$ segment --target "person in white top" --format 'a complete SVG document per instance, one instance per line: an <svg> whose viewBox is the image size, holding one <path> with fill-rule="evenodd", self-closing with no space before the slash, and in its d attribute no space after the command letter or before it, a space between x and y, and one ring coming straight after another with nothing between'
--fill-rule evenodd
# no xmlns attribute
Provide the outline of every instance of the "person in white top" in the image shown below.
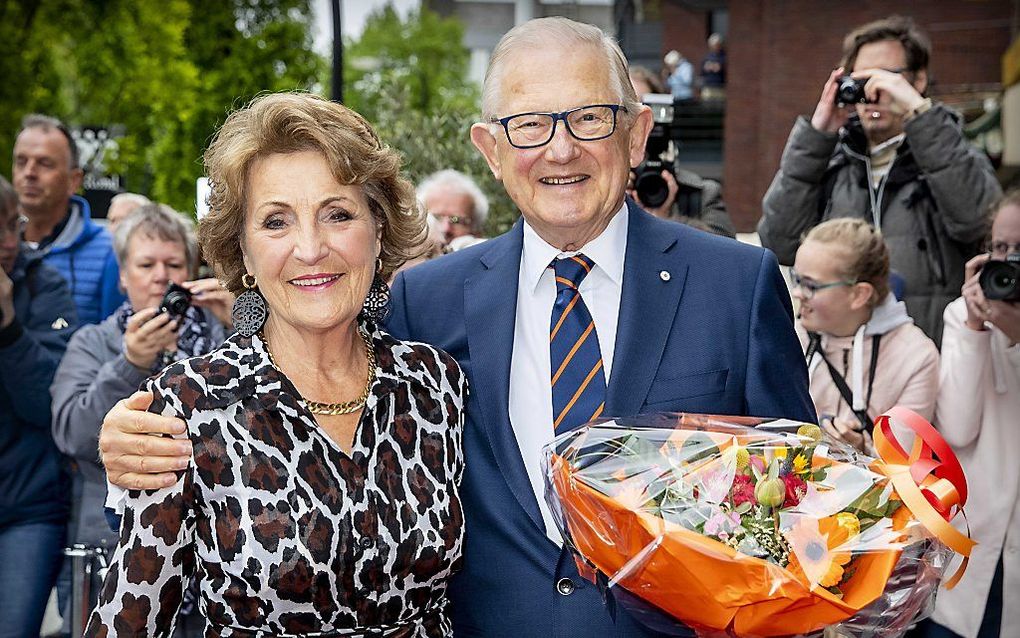
<svg viewBox="0 0 1020 638"><path fill-rule="evenodd" d="M918 632L925 638L979 638L1020 636L1020 609L1014 603L1020 599L1020 465L1017 461L1020 441L1020 301L987 300L979 281L981 270L989 261L1020 257L1020 190L1007 193L993 208L990 251L969 261L961 296L946 308L939 391L936 410L937 427L959 456L970 488L966 516L971 535L977 542L964 577L953 590L940 590L932 619Z"/></svg>

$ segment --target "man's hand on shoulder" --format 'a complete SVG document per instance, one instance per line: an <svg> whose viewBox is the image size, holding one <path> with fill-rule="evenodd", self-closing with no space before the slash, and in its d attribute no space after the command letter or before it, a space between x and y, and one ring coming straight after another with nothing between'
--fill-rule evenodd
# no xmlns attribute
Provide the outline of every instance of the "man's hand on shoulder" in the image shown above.
<svg viewBox="0 0 1020 638"><path fill-rule="evenodd" d="M126 399L119 401L104 418L99 440L100 455L109 481L113 484L126 489L157 489L173 485L179 479L174 472L185 469L190 461L192 450L190 440L169 438L186 432L186 425L182 420L150 413L146 411L152 400L152 395L147 392L137 392Z"/></svg>

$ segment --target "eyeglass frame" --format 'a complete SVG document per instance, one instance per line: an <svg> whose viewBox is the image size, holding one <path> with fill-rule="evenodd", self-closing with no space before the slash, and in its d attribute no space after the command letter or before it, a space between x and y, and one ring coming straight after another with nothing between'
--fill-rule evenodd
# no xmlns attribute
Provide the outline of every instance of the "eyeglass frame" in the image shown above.
<svg viewBox="0 0 1020 638"><path fill-rule="evenodd" d="M441 216L430 213L429 214L436 222L445 221L451 225L461 225L471 227L474 225L474 218L469 215L445 215Z"/></svg>
<svg viewBox="0 0 1020 638"><path fill-rule="evenodd" d="M999 242L993 241L988 244L988 254L991 256L1002 256L1004 257L1014 253L1020 253L1020 242L1013 243L1007 242Z"/></svg>
<svg viewBox="0 0 1020 638"><path fill-rule="evenodd" d="M29 220L25 215L17 215L14 219L14 231L10 230L2 225L0 225L0 241L6 239L7 235L10 234L19 238L26 227Z"/></svg>
<svg viewBox="0 0 1020 638"><path fill-rule="evenodd" d="M834 287L845 286L849 287L855 285L860 282L848 280L842 280L824 283L810 282L805 283L802 276L791 267L789 271L792 287L799 288L802 292L804 299L809 300L814 298L818 291Z"/></svg>
<svg viewBox="0 0 1020 638"><path fill-rule="evenodd" d="M490 118L489 124L501 124L508 141L514 148L523 149L530 149L544 146L550 142L555 135L558 121L563 120L566 128L570 135L579 141L596 141L610 137L614 134L617 127L618 111L622 110L625 114L629 112L625 104L590 104L559 112L527 112L519 113L500 118ZM598 107L609 108L613 115L612 127L608 133L599 137L585 138L579 137L572 129L566 116L581 110ZM552 117L553 121L548 138L540 143L522 146L514 143L511 139L508 123L514 118L529 115L543 115Z"/></svg>

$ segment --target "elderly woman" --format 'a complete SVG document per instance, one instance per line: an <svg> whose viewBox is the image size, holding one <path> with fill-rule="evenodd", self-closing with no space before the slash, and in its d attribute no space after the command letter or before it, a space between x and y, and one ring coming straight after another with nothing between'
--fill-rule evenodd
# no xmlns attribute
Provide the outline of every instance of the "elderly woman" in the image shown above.
<svg viewBox="0 0 1020 638"><path fill-rule="evenodd" d="M229 321L229 303L223 304L227 290L198 295L180 318L159 309L169 283L184 284L195 274L198 261L198 246L189 220L167 206L149 203L138 208L120 223L113 236L122 287L128 299L120 308L100 324L85 326L74 335L54 378L51 392L53 397L52 430L57 447L75 462L75 500L68 537L70 543L115 547L117 538L103 513L108 488L98 454L98 437L103 417L116 402L134 392L149 377L170 362L210 352L226 338L224 326L218 315ZM191 282L191 287L206 286L206 282ZM123 494L119 489L112 500L119 501Z"/></svg>
<svg viewBox="0 0 1020 638"><path fill-rule="evenodd" d="M198 578L208 636L292 635L436 637L452 634L446 611L446 581L460 565L463 520L458 493L462 472L461 439L466 378L452 357L427 345L395 340L375 326L389 294L383 281L403 260L414 255L424 236L424 217L416 210L413 187L399 176L400 158L382 144L365 120L347 108L308 94L265 95L229 116L204 157L212 188L209 213L198 231L204 252L230 290L241 293L235 306L235 335L211 354L172 365L148 385L154 396L150 411L183 419L194 453L174 484L162 490L129 493L118 550L86 636L167 634L186 582Z"/></svg>

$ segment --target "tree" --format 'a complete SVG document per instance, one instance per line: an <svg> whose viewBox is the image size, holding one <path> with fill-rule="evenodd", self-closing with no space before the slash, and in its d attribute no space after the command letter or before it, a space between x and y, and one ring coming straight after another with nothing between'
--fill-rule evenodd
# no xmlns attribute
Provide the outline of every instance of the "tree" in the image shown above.
<svg viewBox="0 0 1020 638"><path fill-rule="evenodd" d="M347 103L371 122L383 140L403 154L407 175L417 183L434 171L449 168L460 170L474 179L490 199L490 211L487 232L493 234L506 231L517 217L517 210L500 183L493 178L484 160L470 142L469 127L479 119L480 88L468 78L469 51L463 45L463 25L455 18L443 18L425 8L412 12L403 20L390 4L369 15L361 38L346 45L344 74L350 89L344 92Z"/></svg>
<svg viewBox="0 0 1020 638"><path fill-rule="evenodd" d="M21 117L28 112L43 112L60 117L72 125L117 125L125 133L118 140L118 152L108 163L125 178L125 186L186 212L194 211L195 179L202 174L201 155L208 140L232 106L244 103L262 90L313 89L324 61L312 51L310 0L229 0L210 3L199 0L165 0L159 3L124 0L6 0L0 4L0 73L13 81L0 83L0 123L8 133L0 138L0 171L9 176L14 135Z"/></svg>

